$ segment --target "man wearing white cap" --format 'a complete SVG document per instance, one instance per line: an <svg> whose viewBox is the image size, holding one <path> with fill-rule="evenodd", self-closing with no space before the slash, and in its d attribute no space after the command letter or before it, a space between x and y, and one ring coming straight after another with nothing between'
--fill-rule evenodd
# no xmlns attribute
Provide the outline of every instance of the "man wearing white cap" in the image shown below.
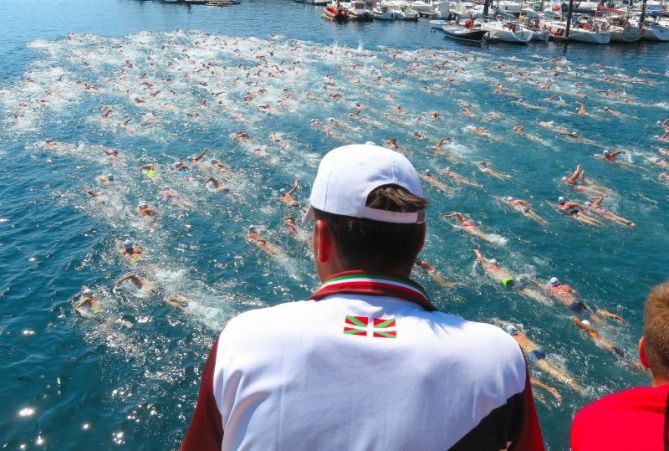
<svg viewBox="0 0 669 451"><path fill-rule="evenodd" d="M408 278L425 240L425 200L417 171L403 155L370 143L335 148L322 159L312 189L305 221L314 221L313 254L321 286L308 300L245 312L230 321L213 346L203 374L197 407L181 450L238 449L261 450L497 450L502 449L543 450L543 443L534 405L526 365L517 343L500 329L436 311L422 287Z"/></svg>

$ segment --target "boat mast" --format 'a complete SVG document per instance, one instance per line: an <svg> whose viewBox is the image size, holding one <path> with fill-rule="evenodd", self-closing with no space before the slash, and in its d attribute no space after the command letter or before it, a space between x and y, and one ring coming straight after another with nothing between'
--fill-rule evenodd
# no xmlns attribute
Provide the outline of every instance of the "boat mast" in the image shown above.
<svg viewBox="0 0 669 451"><path fill-rule="evenodd" d="M645 16L646 12L646 6L647 0L643 0L642 5L642 9L640 18L639 23L639 28L642 29L644 25Z"/></svg>
<svg viewBox="0 0 669 451"><path fill-rule="evenodd" d="M572 15L573 5L574 0L570 0L569 3L569 8L567 17L566 34L566 38L568 39L570 35L570 31ZM645 3L646 0L644 0Z"/></svg>
<svg viewBox="0 0 669 451"><path fill-rule="evenodd" d="M491 0L485 0L484 5L483 15L484 19L488 19L488 15L490 3Z"/></svg>

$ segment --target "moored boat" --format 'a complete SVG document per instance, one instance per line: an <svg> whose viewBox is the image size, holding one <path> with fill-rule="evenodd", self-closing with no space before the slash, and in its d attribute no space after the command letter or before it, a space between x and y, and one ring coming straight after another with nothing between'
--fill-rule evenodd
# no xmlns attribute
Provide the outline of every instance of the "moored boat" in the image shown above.
<svg viewBox="0 0 669 451"><path fill-rule="evenodd" d="M657 41L669 41L669 24L660 22L660 21L650 19L646 19L643 26L641 31L642 39L646 40Z"/></svg>
<svg viewBox="0 0 669 451"><path fill-rule="evenodd" d="M417 12L407 7L395 9L391 10L396 20L413 21L417 21L419 16Z"/></svg>
<svg viewBox="0 0 669 451"><path fill-rule="evenodd" d="M482 30L488 31L488 36L490 40L497 40L512 43L527 44L532 38L533 32L530 30L523 27L516 22L510 22L493 21L489 22L484 22L481 26Z"/></svg>
<svg viewBox="0 0 669 451"><path fill-rule="evenodd" d="M442 28L447 37L457 40L468 42L482 42L487 36L488 32L479 28L471 28L465 27L458 25L444 25Z"/></svg>
<svg viewBox="0 0 669 451"><path fill-rule="evenodd" d="M329 20L340 21L348 20L348 11L340 5L339 1L335 1L327 4L323 12L322 17Z"/></svg>
<svg viewBox="0 0 669 451"><path fill-rule="evenodd" d="M395 20L395 16L388 6L377 6L373 8L373 16L375 20L381 20L390 21Z"/></svg>
<svg viewBox="0 0 669 451"><path fill-rule="evenodd" d="M349 19L354 20L365 21L373 19L373 14L371 10L367 9L365 1L361 0L352 1L347 9Z"/></svg>

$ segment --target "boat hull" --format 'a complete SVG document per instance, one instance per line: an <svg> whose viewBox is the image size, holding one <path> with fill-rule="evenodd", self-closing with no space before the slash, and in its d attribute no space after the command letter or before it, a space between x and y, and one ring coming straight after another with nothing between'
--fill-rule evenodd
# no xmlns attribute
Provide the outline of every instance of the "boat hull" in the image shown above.
<svg viewBox="0 0 669 451"><path fill-rule="evenodd" d="M642 33L642 40L661 41L665 42L669 40L669 27L659 27L656 26L652 27L644 27Z"/></svg>
<svg viewBox="0 0 669 451"><path fill-rule="evenodd" d="M479 43L486 39L488 32L484 30L469 30L463 27L442 26L442 29L448 38L466 42L475 42Z"/></svg>
<svg viewBox="0 0 669 451"><path fill-rule="evenodd" d="M636 42L640 40L642 36L641 30L637 28L631 28L620 31L611 31L611 42L622 42L631 43Z"/></svg>
<svg viewBox="0 0 669 451"><path fill-rule="evenodd" d="M611 40L611 34L607 32L595 32L576 30L572 29L570 33L569 39L573 41L594 44L602 45L609 44Z"/></svg>

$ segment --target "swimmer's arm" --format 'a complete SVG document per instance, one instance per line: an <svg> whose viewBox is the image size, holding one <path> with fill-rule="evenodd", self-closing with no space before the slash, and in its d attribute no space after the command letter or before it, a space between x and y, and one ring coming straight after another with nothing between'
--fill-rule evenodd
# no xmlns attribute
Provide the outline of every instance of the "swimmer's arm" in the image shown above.
<svg viewBox="0 0 669 451"><path fill-rule="evenodd" d="M210 182L212 182L217 189L219 186L219 182L215 179L216 178L210 177L204 182L205 185Z"/></svg>
<svg viewBox="0 0 669 451"><path fill-rule="evenodd" d="M141 166L140 169L141 170L155 170L155 165L151 164L146 164L148 165Z"/></svg>
<svg viewBox="0 0 669 451"><path fill-rule="evenodd" d="M460 221L465 221L465 219L463 215L461 213L457 212L452 212L444 215L444 218L454 217Z"/></svg>
<svg viewBox="0 0 669 451"><path fill-rule="evenodd" d="M474 249L474 251L473 251L476 257L477 261L481 262L482 263L486 263L487 261L487 260L482 254L479 249Z"/></svg>
<svg viewBox="0 0 669 451"><path fill-rule="evenodd" d="M138 288L142 288L144 284L144 282L138 277L134 274L130 273L128 273L116 280L115 285L119 285L125 281L130 281Z"/></svg>
<svg viewBox="0 0 669 451"><path fill-rule="evenodd" d="M295 179L293 185L290 190L285 194L290 195L291 195L295 193L298 189L299 187L299 183L298 179Z"/></svg>
<svg viewBox="0 0 669 451"><path fill-rule="evenodd" d="M625 321L620 315L607 311L609 310L603 309L596 309L596 313L597 313L603 316L614 319L622 323L626 322Z"/></svg>
<svg viewBox="0 0 669 451"><path fill-rule="evenodd" d="M191 161L195 161L195 162L199 161L203 158L207 151L207 149L206 149L201 152L201 153L194 157L189 160Z"/></svg>
<svg viewBox="0 0 669 451"><path fill-rule="evenodd" d="M601 204L604 198L605 197L601 196L595 200L592 204L592 208L600 208L601 206Z"/></svg>

